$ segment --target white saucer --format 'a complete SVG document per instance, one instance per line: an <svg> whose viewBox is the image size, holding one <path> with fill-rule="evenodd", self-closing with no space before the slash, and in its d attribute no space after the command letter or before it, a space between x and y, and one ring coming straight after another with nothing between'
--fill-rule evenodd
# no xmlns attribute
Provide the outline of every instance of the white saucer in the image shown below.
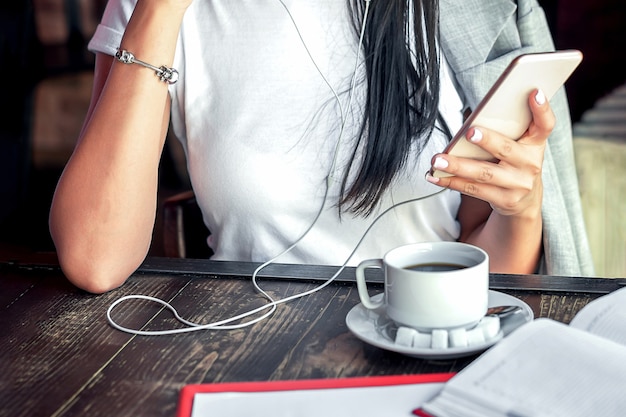
<svg viewBox="0 0 626 417"><path fill-rule="evenodd" d="M350 331L357 337L363 341L380 348L415 357L433 359L441 359L467 356L487 349L501 339L505 334L487 341L483 344L465 347L453 347L445 349L420 348L397 345L394 340L389 337L389 327L397 327L386 315L383 307L376 310L369 310L359 303L346 315L346 323ZM532 321L534 317L532 309L524 302L510 295L490 290L488 300L488 306L493 307L503 305L516 305L522 307L522 313L527 322ZM385 294L378 294L373 299L382 298Z"/></svg>

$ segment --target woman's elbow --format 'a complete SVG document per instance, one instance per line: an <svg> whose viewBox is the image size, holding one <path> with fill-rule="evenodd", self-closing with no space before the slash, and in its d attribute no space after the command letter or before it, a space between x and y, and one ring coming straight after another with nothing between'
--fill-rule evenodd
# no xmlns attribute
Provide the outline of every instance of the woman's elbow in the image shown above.
<svg viewBox="0 0 626 417"><path fill-rule="evenodd" d="M65 259L59 255L59 262L62 270L65 276L72 284L81 289L94 294L101 294L119 287L125 282L132 272L127 273L123 272L113 271L105 266L101 265L97 262L88 262Z"/></svg>
<svg viewBox="0 0 626 417"><path fill-rule="evenodd" d="M121 243L109 240L102 240L85 238L86 234L69 233L51 219L50 226L51 236L55 246L59 264L66 278L77 287L94 294L100 294L120 287L139 266L147 254L147 249L143 251L137 249L127 242Z"/></svg>
<svg viewBox="0 0 626 417"><path fill-rule="evenodd" d="M108 259L105 257L94 257L84 251L57 247L57 255L60 266L65 276L72 284L81 289L94 294L101 294L121 286L136 269L139 265L141 261L129 262L123 262L119 259Z"/></svg>

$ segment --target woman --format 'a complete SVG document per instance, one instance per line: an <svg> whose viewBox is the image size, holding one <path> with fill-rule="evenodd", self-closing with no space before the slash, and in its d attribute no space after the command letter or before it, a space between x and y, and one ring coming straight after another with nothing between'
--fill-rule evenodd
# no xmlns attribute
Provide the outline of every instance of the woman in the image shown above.
<svg viewBox="0 0 626 417"><path fill-rule="evenodd" d="M519 142L478 126L471 134L477 144L501 159L497 164L460 159L437 154L461 124L463 112L476 104L477 92L495 78L481 77L482 88L468 87L459 66L472 61L453 51L453 39L463 34L462 25L471 25L475 12L489 17L489 25L502 24L493 17L512 18L512 31L528 16L523 7L538 8L534 2L493 1L501 10L499 14L483 2L441 3L441 39L439 35L439 2L374 1L219 0L111 0L90 47L97 52L93 98L78 143L58 185L51 211L51 231L65 275L76 285L94 293L120 286L143 260L149 248L155 213L158 165L169 122L185 148L192 185L212 235L209 242L216 259L266 261L295 245L279 262L342 264L375 218L396 203L431 196L418 202L403 204L381 217L349 262L380 256L393 247L415 241L456 239L477 245L490 252L492 272L534 273L547 249L542 245L543 164L546 141L555 124L554 113L540 90L528 97L534 121ZM455 175L448 179L423 178L430 165ZM588 262L576 259L560 263L576 269ZM579 234L572 234L568 241L584 241ZM143 62L129 64L129 53ZM520 47L502 62L523 51ZM170 74L179 81L168 85ZM464 36L476 30L468 26ZM477 56L482 63L490 56Z"/></svg>

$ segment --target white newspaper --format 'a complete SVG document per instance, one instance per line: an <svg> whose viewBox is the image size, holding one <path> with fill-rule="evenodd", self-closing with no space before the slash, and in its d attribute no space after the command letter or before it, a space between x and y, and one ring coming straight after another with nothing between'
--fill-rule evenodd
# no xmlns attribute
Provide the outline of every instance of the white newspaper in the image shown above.
<svg viewBox="0 0 626 417"><path fill-rule="evenodd" d="M423 410L435 417L527 417L626 416L626 287L592 301L577 314L569 326L549 319L538 319L521 327L488 351L446 383L442 391L432 400L423 405Z"/></svg>

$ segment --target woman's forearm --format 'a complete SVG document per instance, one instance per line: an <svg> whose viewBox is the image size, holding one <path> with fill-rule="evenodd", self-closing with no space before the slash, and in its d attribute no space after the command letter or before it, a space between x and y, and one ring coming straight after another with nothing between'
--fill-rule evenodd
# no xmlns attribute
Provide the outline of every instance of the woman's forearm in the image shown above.
<svg viewBox="0 0 626 417"><path fill-rule="evenodd" d="M490 254L490 267L493 272L510 273L531 273L535 271L541 254L542 244L542 222L541 211L543 199L542 169L546 142L557 121L542 90L535 90L528 96L528 102L533 118L526 132L517 140L487 129L472 126L466 134L469 140L495 157L495 161L480 161L440 154L433 157L433 166L453 175L445 178L426 177L430 182L462 192L462 200L457 217L461 225L460 240L480 246Z"/></svg>
<svg viewBox="0 0 626 417"><path fill-rule="evenodd" d="M78 286L93 292L102 292L120 285L144 259L150 245L155 216L159 160L163 147L169 119L169 101L167 85L156 77L154 71L136 64L124 64L107 57L98 57L92 102L76 148L61 177L51 207L50 226L61 264L68 278ZM120 47L132 52L137 58L156 66L171 66L178 34L185 8L168 1L139 0Z"/></svg>
<svg viewBox="0 0 626 417"><path fill-rule="evenodd" d="M481 212L486 214L486 220L476 224L471 231L462 235L460 240L473 244L482 248L490 255L490 272L503 273L526 274L536 272L537 266L541 256L542 244L542 220L540 207L530 209L522 215L511 216L503 215L491 209L488 204L482 201L476 200L468 204L474 206L471 210L463 209L463 203L458 216L475 216ZM482 205L481 209L476 209L476 205ZM469 200L468 196L463 196L464 200Z"/></svg>

